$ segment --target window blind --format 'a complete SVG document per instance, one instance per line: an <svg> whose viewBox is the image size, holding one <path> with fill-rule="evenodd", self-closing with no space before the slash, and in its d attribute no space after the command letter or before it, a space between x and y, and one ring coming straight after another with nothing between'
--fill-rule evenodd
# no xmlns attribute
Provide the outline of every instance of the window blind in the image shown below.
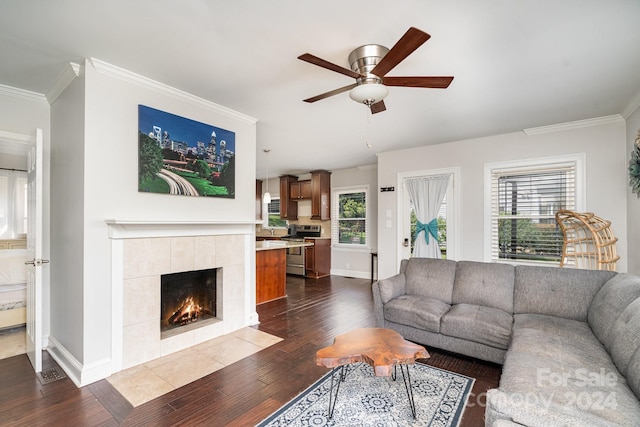
<svg viewBox="0 0 640 427"><path fill-rule="evenodd" d="M492 208L491 212L492 260L507 259L525 261L555 263L560 262L563 240L562 233L555 219L555 213L562 209L574 210L576 205L576 162L560 163L508 169L497 169L492 171L491 196Z"/></svg>

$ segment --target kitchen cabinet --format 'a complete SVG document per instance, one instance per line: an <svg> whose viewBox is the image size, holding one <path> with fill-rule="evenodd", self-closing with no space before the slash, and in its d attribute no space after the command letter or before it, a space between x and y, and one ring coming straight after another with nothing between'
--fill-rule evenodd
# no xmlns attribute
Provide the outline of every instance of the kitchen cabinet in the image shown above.
<svg viewBox="0 0 640 427"><path fill-rule="evenodd" d="M312 180L305 180L303 181L292 182L290 185L290 196L292 200L305 200L312 199Z"/></svg>
<svg viewBox="0 0 640 427"><path fill-rule="evenodd" d="M289 175L280 176L280 219L297 220L298 216L298 208L297 201L291 198L290 190L292 183L297 183L299 179L295 176Z"/></svg>
<svg viewBox="0 0 640 427"><path fill-rule="evenodd" d="M262 218L262 181L260 180L256 180L256 189L255 208L256 220L261 220Z"/></svg>
<svg viewBox="0 0 640 427"><path fill-rule="evenodd" d="M322 220L327 220L331 219L331 195L330 172L323 170L316 170L311 172L311 184L312 188L311 207L311 219Z"/></svg>
<svg viewBox="0 0 640 427"><path fill-rule="evenodd" d="M262 250L256 252L256 304L259 304L281 298L286 297L286 249L282 248L270 250Z"/></svg>
<svg viewBox="0 0 640 427"><path fill-rule="evenodd" d="M331 261L331 239L305 239L305 242L314 244L310 246L305 247L305 264L306 276L312 278L318 278L325 277L330 275Z"/></svg>

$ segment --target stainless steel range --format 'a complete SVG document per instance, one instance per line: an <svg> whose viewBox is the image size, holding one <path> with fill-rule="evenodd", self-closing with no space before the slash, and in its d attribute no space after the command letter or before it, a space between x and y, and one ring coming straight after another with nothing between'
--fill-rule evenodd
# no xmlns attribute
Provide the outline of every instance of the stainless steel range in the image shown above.
<svg viewBox="0 0 640 427"><path fill-rule="evenodd" d="M286 273L296 275L305 276L305 247L287 248L286 259ZM281 238L284 240L304 242L307 237L321 237L321 225L291 225L289 228L289 235Z"/></svg>

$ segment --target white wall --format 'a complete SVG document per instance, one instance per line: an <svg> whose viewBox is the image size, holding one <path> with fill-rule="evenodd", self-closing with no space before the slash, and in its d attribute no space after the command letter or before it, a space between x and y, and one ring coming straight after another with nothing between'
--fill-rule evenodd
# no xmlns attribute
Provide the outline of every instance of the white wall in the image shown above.
<svg viewBox="0 0 640 427"><path fill-rule="evenodd" d="M623 272L627 270L627 187L626 168L627 148L625 122L621 117L595 119L590 127L581 122L582 127L568 126L549 127L545 132L529 135L519 132L383 153L378 155L378 186L396 186L398 173L460 166L461 174L459 191L461 199L460 214L460 259L480 261L484 259L484 222L483 168L485 163L518 160L576 153L586 153L586 167L587 181L586 210L611 221L616 235L619 239L617 247L621 258L617 270ZM391 227L380 221L378 225L378 242L380 278L388 277L398 272L397 251L401 238L397 233L398 210L396 192L379 193L378 216L390 209L392 213Z"/></svg>
<svg viewBox="0 0 640 427"><path fill-rule="evenodd" d="M627 207L628 237L628 272L636 274L640 274L640 196L631 192L631 188L627 185L627 197L628 203ZM640 131L640 107L627 118L627 142L626 146L627 158L627 162L630 158L630 154L634 146L635 139Z"/></svg>
<svg viewBox="0 0 640 427"><path fill-rule="evenodd" d="M369 231L368 235L369 241L367 247L363 249L354 249L333 247L332 252L331 273L333 274L351 277L370 278L371 260L371 252L377 251L378 243L377 234L378 212L377 208L378 204L377 168L374 164L361 167L333 170L331 176L331 184L332 190L343 187L365 186L369 187L368 197L369 217ZM336 202L332 194L332 203Z"/></svg>
<svg viewBox="0 0 640 427"><path fill-rule="evenodd" d="M56 289L79 306L70 308L61 301L52 306L55 327L52 334L68 353L67 357L82 365L81 370L88 377L95 371L107 369L111 352L110 344L111 336L110 244L106 219L152 221L254 221L256 127L255 120L251 118L102 62L88 59L84 64L83 73L56 100L54 107L55 134L52 143L59 151L55 159L55 194L62 198L67 215L62 215L62 208L55 214L56 246L61 252L56 258ZM138 103L235 132L236 142L236 186L234 199L175 196L138 192ZM63 250L69 242L74 249Z"/></svg>

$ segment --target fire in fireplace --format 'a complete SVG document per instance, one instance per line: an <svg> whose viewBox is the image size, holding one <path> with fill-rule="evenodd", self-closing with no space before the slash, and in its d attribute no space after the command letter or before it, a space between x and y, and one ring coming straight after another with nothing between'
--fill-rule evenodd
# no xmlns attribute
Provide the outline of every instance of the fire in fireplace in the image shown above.
<svg viewBox="0 0 640 427"><path fill-rule="evenodd" d="M161 331L168 330L202 320L216 317L217 289L217 269L204 270L175 273L161 276Z"/></svg>

